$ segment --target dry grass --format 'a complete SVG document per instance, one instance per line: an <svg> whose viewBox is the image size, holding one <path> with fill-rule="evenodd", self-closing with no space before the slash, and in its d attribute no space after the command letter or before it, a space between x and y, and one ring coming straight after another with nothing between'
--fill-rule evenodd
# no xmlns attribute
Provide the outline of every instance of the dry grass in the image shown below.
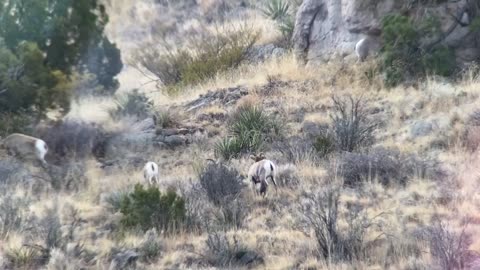
<svg viewBox="0 0 480 270"><path fill-rule="evenodd" d="M309 122L330 124L331 95L362 95L383 121L381 127L375 135L377 146L396 149L404 153L414 153L423 157L435 157L451 173L445 178L423 178L416 176L408 180L406 186L384 187L373 177L358 187L341 189L339 230L343 231L348 225L347 214L355 208L361 209L368 219L375 220L380 226L366 234L365 241L373 244L366 260L355 262L328 262L318 256L316 244L311 229L299 223L297 203L305 192L330 185L330 176L338 175L330 164L335 162L335 156L319 162L308 159L301 160L294 165L280 162L279 166L294 166L299 183L281 187L277 193L271 191L266 199L252 197L250 190L243 189L244 196L253 206L244 221L243 227L237 230L227 230L226 234L231 240L235 235L243 246L260 254L265 262L257 269L406 269L415 265L423 265L430 270L434 262L426 243L416 238L415 232L431 225L436 216L451 223L455 230L460 230L465 216L471 220L466 232L476 235L480 232L480 197L478 193L480 172L478 166L480 159L478 151L468 153L461 141L469 116L480 104L480 81L469 73L457 84L446 84L431 78L416 89L403 87L387 90L376 77L372 80L364 76L366 71L375 67L373 62L356 65L339 62L303 67L299 67L290 53L283 57L256 64L244 64L203 84L193 87L180 96L168 97L151 90L142 88L154 101L156 108L182 110L182 105L212 90L243 85L250 93L232 106L220 104L205 107L198 111L182 113L180 121L184 124L198 124L210 131L215 129L219 134L202 142L173 150L165 149L152 151L147 157L159 164L162 192L173 186L182 194L187 194L192 184L198 183L198 168L205 165L205 159L213 157L213 145L225 131L225 123L196 122L200 114L227 114L241 104L254 103L281 116L286 126L287 136L301 135L302 123ZM107 170L101 169L93 159L88 159L84 174L89 181L78 190L35 194L29 186L15 186L15 192L33 200L29 207L30 214L37 219L44 219L48 209L57 204L61 206L58 212L62 225L67 226L71 219L65 212L68 204L76 209L82 222L75 230L72 242L79 243L95 255L95 260L87 269L108 269L113 249L118 248L135 248L141 244L144 235L133 231L123 232L117 229L120 215L109 210L104 200L111 192L130 190L136 183L143 182L141 167L129 166ZM158 234L163 246L160 257L150 263L138 262L146 269L177 269L200 268L208 266L204 258L208 233L206 229L199 232L183 232L175 236ZM108 130L123 132L133 124L129 120L113 121L106 111L114 105L109 98L86 98L73 105L68 117L97 123ZM111 18L108 31L120 43L125 42L121 35L132 20L129 16L131 0L110 1L110 8L119 16ZM14 232L0 240L0 261L7 251L21 248L24 243L37 244L42 240L33 232ZM258 43L265 44L278 38L271 23L249 10L249 22L265 32ZM411 130L413 122L433 119L439 121L439 126L423 137L411 137ZM150 8L151 2L145 1L138 7L138 27L149 25L157 18ZM251 161L243 157L228 163L245 176ZM139 74L132 72L119 80L129 88L142 83ZM469 249L480 254L480 239L474 238ZM432 146L433 142L446 137L447 147L437 148ZM274 161L282 160L277 152L271 151L265 154ZM201 8L207 10L216 1L201 1ZM184 27L196 27L196 21L184 22ZM129 51L132 44L124 43L120 48ZM423 251L416 257L411 250L416 248ZM276 85L272 81L286 83Z"/></svg>

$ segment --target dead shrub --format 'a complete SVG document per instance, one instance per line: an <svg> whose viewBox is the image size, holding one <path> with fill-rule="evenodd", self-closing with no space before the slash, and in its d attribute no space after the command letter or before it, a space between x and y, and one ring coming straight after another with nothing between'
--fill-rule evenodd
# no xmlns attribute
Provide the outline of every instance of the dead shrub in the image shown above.
<svg viewBox="0 0 480 270"><path fill-rule="evenodd" d="M75 120L58 121L53 126L39 129L38 132L38 136L42 138L47 144L49 147L49 151L48 155L53 156L54 162L56 163L60 163L68 157L69 158L83 159L91 155L94 147L96 145L101 141L105 134L105 131L97 125Z"/></svg>
<svg viewBox="0 0 480 270"><path fill-rule="evenodd" d="M253 267L263 263L264 261L263 256L257 252L247 248L238 240L237 236L233 236L233 241L229 240L225 233L221 232L210 232L206 242L207 250L205 257L211 266L220 267L239 267L246 266Z"/></svg>
<svg viewBox="0 0 480 270"><path fill-rule="evenodd" d="M372 245L372 241L366 241L367 232L376 224L372 219L367 218L365 213L357 209L350 209L344 219L344 223L348 224L343 228L340 227L342 216L340 212L340 187L332 183L329 187L310 193L304 193L300 201L299 214L301 224L305 224L307 229L313 230L318 250L318 256L329 262L349 261L347 262L363 261L368 258L368 247Z"/></svg>
<svg viewBox="0 0 480 270"><path fill-rule="evenodd" d="M412 154L408 155L392 149L379 148L375 148L367 153L343 153L340 157L340 174L344 180L344 184L350 186L354 186L366 181L376 179L383 185L388 186L396 184L405 185L411 179L416 176L421 177L426 177L436 169L435 162L423 160Z"/></svg>
<svg viewBox="0 0 480 270"><path fill-rule="evenodd" d="M451 225L439 219L435 219L433 225L432 225L424 229L424 236L430 247L430 252L435 262L440 268L445 270L466 269L468 264L474 259L474 253L468 249L473 241L471 235L465 231L468 225L468 221L465 222L459 231L454 230Z"/></svg>
<svg viewBox="0 0 480 270"><path fill-rule="evenodd" d="M349 96L341 98L336 96L332 96L334 114L331 115L333 136L336 145L336 149L343 151L352 152L364 147L372 145L374 141L374 133L378 125L378 123L369 118L368 109L365 100L361 97L355 97Z"/></svg>
<svg viewBox="0 0 480 270"><path fill-rule="evenodd" d="M226 165L219 163L209 163L200 175L199 179L202 187L206 193L210 201L211 201L217 206L222 206L225 202L234 200L239 196L242 189L242 181L239 174L235 169L227 167Z"/></svg>

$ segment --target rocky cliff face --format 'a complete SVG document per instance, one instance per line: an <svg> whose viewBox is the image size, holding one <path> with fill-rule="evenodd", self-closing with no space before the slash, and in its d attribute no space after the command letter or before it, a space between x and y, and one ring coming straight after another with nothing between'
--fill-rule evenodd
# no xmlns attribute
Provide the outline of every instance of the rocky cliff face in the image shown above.
<svg viewBox="0 0 480 270"><path fill-rule="evenodd" d="M381 20L384 16L391 13L400 13L408 15L416 21L420 21L430 15L434 15L440 22L443 35L439 35L440 42L446 45L454 47L458 59L462 62L471 61L479 57L478 35L470 33L469 25L472 21L478 9L476 1L472 0L454 0L434 1L412 0L407 1L387 0L305 0L297 12L293 39L297 58L305 62L329 60L333 58L343 58L353 54L356 42L365 37L369 38L373 51L380 49Z"/></svg>

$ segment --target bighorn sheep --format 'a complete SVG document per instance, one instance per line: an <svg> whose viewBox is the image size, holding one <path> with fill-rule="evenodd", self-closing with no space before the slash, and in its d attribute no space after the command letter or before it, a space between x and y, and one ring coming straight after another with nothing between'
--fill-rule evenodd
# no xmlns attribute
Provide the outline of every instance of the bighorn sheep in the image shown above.
<svg viewBox="0 0 480 270"><path fill-rule="evenodd" d="M260 153L260 155L252 155L251 157L255 162L250 168L248 174L248 179L251 183L255 193L265 196L267 191L268 184L268 180L270 177L277 190L277 184L275 180L276 171L276 167L274 163L270 160L265 159L264 153Z"/></svg>
<svg viewBox="0 0 480 270"><path fill-rule="evenodd" d="M357 62L363 62L368 56L371 53L378 50L380 48L381 42L378 37L377 38L378 33L372 31L372 35L368 35L368 36L361 39L357 42L354 49L356 54L358 58Z"/></svg>
<svg viewBox="0 0 480 270"><path fill-rule="evenodd" d="M158 165L154 162L147 162L145 165L143 170L144 176L145 181L146 181L151 185L153 185L153 182L158 183L159 183L159 172Z"/></svg>
<svg viewBox="0 0 480 270"><path fill-rule="evenodd" d="M367 38L363 38L355 44L355 52L358 58L358 60L359 62L363 62L366 58L367 57L369 52L368 44L368 40Z"/></svg>
<svg viewBox="0 0 480 270"><path fill-rule="evenodd" d="M44 158L48 151L48 146L43 140L33 137L22 134L17 133L13 133L1 141L0 145L7 150L10 155L20 156L24 158L29 156L33 156L40 161L42 165L46 165L47 163Z"/></svg>

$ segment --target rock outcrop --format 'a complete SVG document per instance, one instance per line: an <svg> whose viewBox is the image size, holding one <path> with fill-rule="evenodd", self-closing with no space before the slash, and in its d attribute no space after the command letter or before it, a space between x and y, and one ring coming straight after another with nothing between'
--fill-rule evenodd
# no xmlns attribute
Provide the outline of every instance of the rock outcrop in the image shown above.
<svg viewBox="0 0 480 270"><path fill-rule="evenodd" d="M380 50L381 19L387 14L396 13L406 14L417 22L433 14L440 22L442 31L437 40L425 41L434 44L441 43L455 48L456 57L460 63L471 61L480 57L480 53L477 34L472 34L469 26L479 6L473 0L445 1L436 1L440 3L433 5L431 1L361 0L305 0L297 12L294 32L293 36L294 48L297 59L304 63L312 61L327 61L333 58L343 58L354 54L355 44L363 38L368 37L371 45L371 52ZM471 14L470 18L467 14Z"/></svg>

